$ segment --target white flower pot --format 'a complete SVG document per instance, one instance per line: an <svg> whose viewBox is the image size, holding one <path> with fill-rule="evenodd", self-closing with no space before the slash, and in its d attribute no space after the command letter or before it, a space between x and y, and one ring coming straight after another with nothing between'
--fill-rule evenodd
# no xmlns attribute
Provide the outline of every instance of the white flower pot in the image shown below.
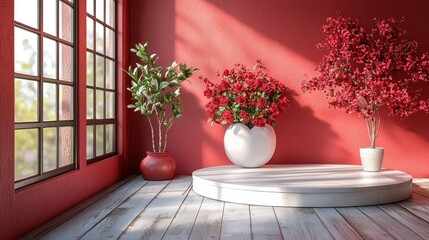
<svg viewBox="0 0 429 240"><path fill-rule="evenodd" d="M245 125L240 123L236 123L230 126L229 126L225 133L224 140L224 146L226 154L231 161L238 166L243 167L250 168L263 166L265 164L270 160L274 153L276 145L276 137L274 129L268 124L263 127L254 127L250 129Z"/></svg>
<svg viewBox="0 0 429 240"><path fill-rule="evenodd" d="M369 148L360 148L360 156L362 164L363 170L369 172L377 172L381 171L383 158L384 154L384 148L371 148L367 147Z"/></svg>

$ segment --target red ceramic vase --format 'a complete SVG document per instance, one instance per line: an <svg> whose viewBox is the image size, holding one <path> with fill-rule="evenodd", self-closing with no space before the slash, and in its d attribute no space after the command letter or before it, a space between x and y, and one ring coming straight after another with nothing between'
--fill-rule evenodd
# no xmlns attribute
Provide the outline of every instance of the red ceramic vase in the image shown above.
<svg viewBox="0 0 429 240"><path fill-rule="evenodd" d="M174 178L176 167L176 163L174 159L170 155L168 152L147 152L147 156L141 161L140 166L141 173L145 180L169 180Z"/></svg>

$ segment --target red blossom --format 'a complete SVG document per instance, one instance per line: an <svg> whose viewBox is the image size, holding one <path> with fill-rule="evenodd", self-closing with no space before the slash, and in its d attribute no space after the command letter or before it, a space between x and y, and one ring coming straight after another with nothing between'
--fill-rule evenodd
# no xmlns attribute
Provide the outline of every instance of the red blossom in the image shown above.
<svg viewBox="0 0 429 240"><path fill-rule="evenodd" d="M250 115L244 110L241 110L239 114L240 119L241 118L245 121L249 121L251 119Z"/></svg>
<svg viewBox="0 0 429 240"><path fill-rule="evenodd" d="M256 106L259 108L263 108L267 106L267 100L264 98L262 97L258 99Z"/></svg>
<svg viewBox="0 0 429 240"><path fill-rule="evenodd" d="M273 95L271 94L275 93L276 90L275 85L270 84L266 82L264 82L261 86L261 91L262 91L268 94L269 95Z"/></svg>
<svg viewBox="0 0 429 240"><path fill-rule="evenodd" d="M357 20L341 16L337 18L328 18L326 23L322 28L326 40L318 45L321 49L328 51L316 69L321 75L303 83L302 88L304 92L318 91L324 91L330 105L337 108L343 108L349 113L357 112L367 119L373 117L380 107L386 106L390 115L404 117L420 110L427 111L427 105L428 99L421 99L419 87L408 88L412 83L429 80L429 59L427 53L419 55L417 51L417 43L403 38L405 31L401 27L403 20L398 21L393 18L382 20L375 19L375 27L367 33Z"/></svg>
<svg viewBox="0 0 429 240"><path fill-rule="evenodd" d="M375 139L378 133L378 125L374 123L380 107L386 107L390 115L404 117L421 110L428 112L429 99L421 96L421 85L415 83L429 80L429 58L427 53L419 54L417 50L417 42L404 39L405 31L401 27L403 20L398 21L393 18L382 20L375 19L375 27L368 32L361 26L358 20L342 16L335 18L328 18L322 28L325 40L316 46L326 52L316 70L320 74L309 81L303 81L302 88L304 92L323 91L326 95L329 105L336 108L343 108L348 113L357 113L367 119L368 131L370 131L371 147L375 146Z"/></svg>
<svg viewBox="0 0 429 240"><path fill-rule="evenodd" d="M219 106L227 106L229 103L229 98L227 97L222 97L220 98L220 102Z"/></svg>
<svg viewBox="0 0 429 240"><path fill-rule="evenodd" d="M212 96L212 90L207 88L204 92L204 96L208 98L211 98Z"/></svg>
<svg viewBox="0 0 429 240"><path fill-rule="evenodd" d="M267 124L267 119L266 119L262 117L257 117L252 120L252 124L255 126L261 127L265 126L266 122Z"/></svg>
<svg viewBox="0 0 429 240"><path fill-rule="evenodd" d="M238 95L235 99L236 102L242 107L246 107L247 105L247 98L242 95Z"/></svg>
<svg viewBox="0 0 429 240"><path fill-rule="evenodd" d="M212 101L213 105L217 107L220 106L222 96L217 95L219 96L214 96L213 100Z"/></svg>
<svg viewBox="0 0 429 240"><path fill-rule="evenodd" d="M202 78L206 88L203 95L211 101L206 105L207 117L213 122L223 124L242 123L250 127L257 126L263 126L267 124L273 125L278 115L288 106L289 102L286 96L287 88L280 82L272 77L265 71L266 69L259 60L256 65L252 71L240 64L235 64L233 68L224 70L222 75L218 74L222 79L219 84L214 84L206 78Z"/></svg>
<svg viewBox="0 0 429 240"><path fill-rule="evenodd" d="M232 88L232 93L237 93L246 91L244 84L240 83L235 84Z"/></svg>
<svg viewBox="0 0 429 240"><path fill-rule="evenodd" d="M232 110L225 110L222 114L222 120L226 121L228 123L233 123L234 121L234 114Z"/></svg>
<svg viewBox="0 0 429 240"><path fill-rule="evenodd" d="M270 115L275 115L276 117L279 113L280 115L280 111L278 107L278 104L272 103L269 107L268 112L269 110Z"/></svg>
<svg viewBox="0 0 429 240"><path fill-rule="evenodd" d="M229 87L229 86L228 82L224 81L222 81L217 87L218 90L221 91L226 91Z"/></svg>
<svg viewBox="0 0 429 240"><path fill-rule="evenodd" d="M249 88L253 89L257 89L257 87L261 84L261 80L259 79L254 79L251 75L251 77L247 79L246 83L249 87Z"/></svg>

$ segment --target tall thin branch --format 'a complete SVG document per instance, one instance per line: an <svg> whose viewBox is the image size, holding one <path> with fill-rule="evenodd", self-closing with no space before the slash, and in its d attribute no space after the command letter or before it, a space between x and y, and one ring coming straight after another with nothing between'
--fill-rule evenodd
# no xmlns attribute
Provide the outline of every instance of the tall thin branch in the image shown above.
<svg viewBox="0 0 429 240"><path fill-rule="evenodd" d="M170 119L170 124L167 128L165 132L164 138L165 144L164 142L164 147L163 151L165 152L167 144L168 132L171 127L173 123L173 119L174 118Z"/></svg>
<svg viewBox="0 0 429 240"><path fill-rule="evenodd" d="M151 130L151 134L152 148L155 153L156 151L155 147L154 134L154 130L153 125L149 116L150 115L146 115L147 118L150 125Z"/></svg>
<svg viewBox="0 0 429 240"><path fill-rule="evenodd" d="M158 132L159 137L158 141L159 139L158 151L161 152L162 148L162 123L163 119L160 114L158 117L158 128L159 134Z"/></svg>

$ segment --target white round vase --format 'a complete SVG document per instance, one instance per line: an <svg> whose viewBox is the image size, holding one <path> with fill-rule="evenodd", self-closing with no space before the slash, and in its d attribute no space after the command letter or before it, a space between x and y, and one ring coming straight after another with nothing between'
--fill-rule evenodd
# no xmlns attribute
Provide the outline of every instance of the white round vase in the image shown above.
<svg viewBox="0 0 429 240"><path fill-rule="evenodd" d="M240 123L236 123L230 126L229 126L225 133L224 140L224 145L225 151L229 159L237 166L248 168L253 168L262 166L270 160L274 153L276 145L276 137L274 129L268 124L263 127L254 127L250 129L245 125Z"/></svg>
<svg viewBox="0 0 429 240"><path fill-rule="evenodd" d="M360 156L362 164L363 170L369 172L377 172L381 171L383 158L384 154L384 148L372 148L369 147L365 148L360 148Z"/></svg>

